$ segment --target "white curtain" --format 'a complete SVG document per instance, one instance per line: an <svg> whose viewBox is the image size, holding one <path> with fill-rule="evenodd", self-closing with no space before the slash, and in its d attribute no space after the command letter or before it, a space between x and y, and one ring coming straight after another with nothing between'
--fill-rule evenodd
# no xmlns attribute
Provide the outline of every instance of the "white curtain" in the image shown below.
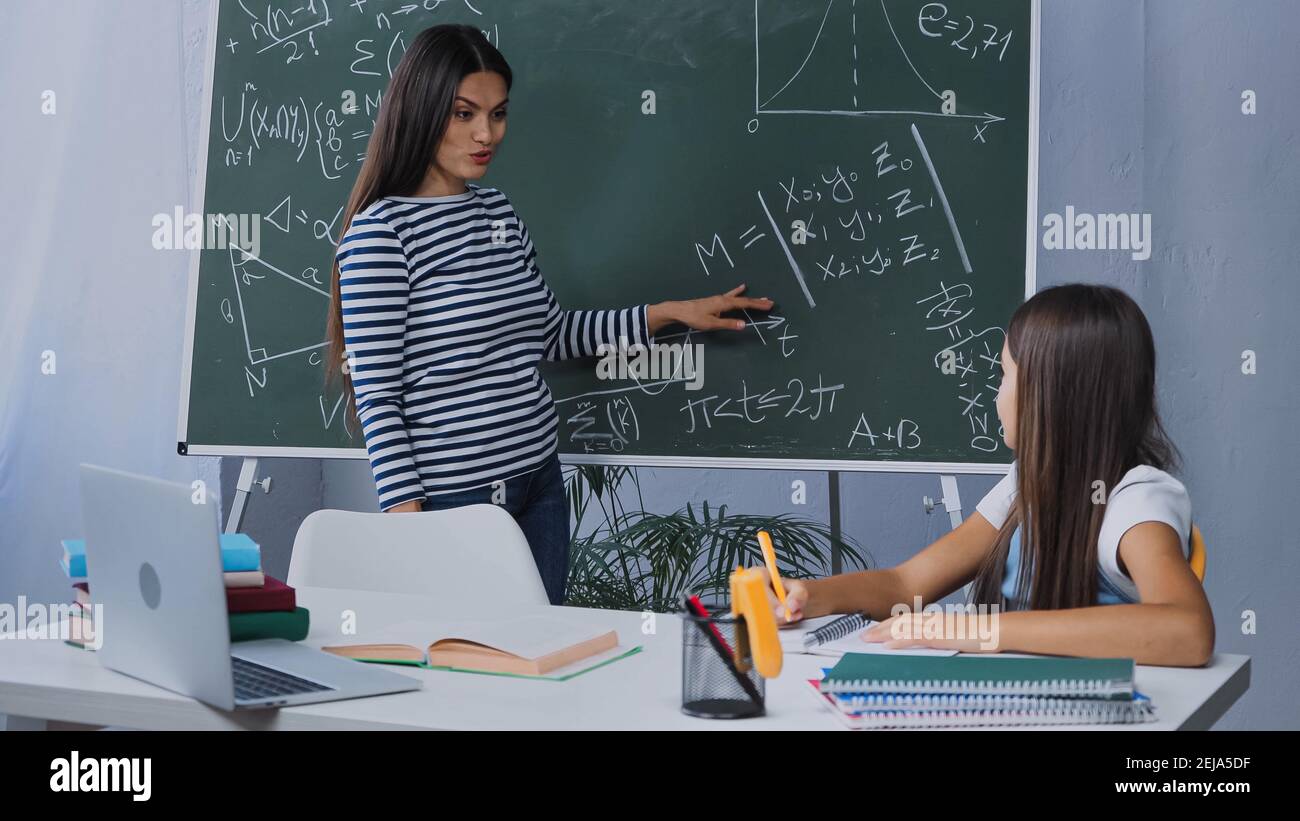
<svg viewBox="0 0 1300 821"><path fill-rule="evenodd" d="M6 100L4 124L0 128L0 248L4 248L0 282L0 601L69 602L72 592L57 565L60 538L83 536L77 464L90 462L185 482L203 478L219 506L219 460L176 455L176 423L184 330L189 252L156 250L151 245L153 214L191 207L190 182L201 95L185 81L202 74L190 64L199 57L207 7L206 0L80 0L76 2L3 2L0 13L6 46L0 50L0 99Z"/></svg>

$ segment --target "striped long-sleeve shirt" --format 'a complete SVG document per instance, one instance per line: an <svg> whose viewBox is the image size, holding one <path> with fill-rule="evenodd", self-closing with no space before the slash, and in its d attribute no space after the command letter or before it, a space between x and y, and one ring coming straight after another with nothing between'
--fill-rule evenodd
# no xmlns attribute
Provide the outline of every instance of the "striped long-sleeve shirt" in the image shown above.
<svg viewBox="0 0 1300 821"><path fill-rule="evenodd" d="M541 276L530 236L506 197L498 190L469 185L465 194L436 197L385 197L357 214L337 248L345 341L361 424L382 510L427 496L484 486L537 469L556 451L558 421L553 399L537 368L542 357L552 360L594 355L601 344L650 344L646 306L595 311L563 310Z"/></svg>

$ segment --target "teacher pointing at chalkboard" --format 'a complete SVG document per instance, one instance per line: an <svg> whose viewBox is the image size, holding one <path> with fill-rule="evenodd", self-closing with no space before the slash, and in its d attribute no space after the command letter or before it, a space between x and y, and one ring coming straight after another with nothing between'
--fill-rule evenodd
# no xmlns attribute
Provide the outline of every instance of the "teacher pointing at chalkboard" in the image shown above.
<svg viewBox="0 0 1300 821"><path fill-rule="evenodd" d="M417 512L482 503L502 504L525 533L551 603L562 603L568 570L569 514L557 453L557 412L537 363L594 355L600 345L650 345L658 328L676 321L698 330L743 329L746 323L720 314L739 309L770 310L771 300L740 297L742 285L720 296L611 310L563 310L541 276L529 232L502 191L468 183L483 177L504 139L512 72L502 55L476 28L443 24L421 31L402 58L383 96L363 164L345 209L332 278L329 377L341 378L351 412L362 427L382 511ZM591 136L575 129L572 140Z"/></svg>

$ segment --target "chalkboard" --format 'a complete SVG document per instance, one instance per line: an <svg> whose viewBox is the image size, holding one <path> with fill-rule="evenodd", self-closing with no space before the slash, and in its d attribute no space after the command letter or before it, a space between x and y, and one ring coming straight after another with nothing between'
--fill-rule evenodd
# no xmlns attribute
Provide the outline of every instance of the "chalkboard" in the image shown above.
<svg viewBox="0 0 1300 821"><path fill-rule="evenodd" d="M413 0L385 2L222 0L214 13L200 214L261 215L259 249L208 248L194 254L179 439L181 453L365 457L360 431L349 430L338 394L321 387L328 277L343 204L359 167L383 88L408 42L426 26L448 22L476 24L503 52L515 70L507 136L481 185L503 189L529 227L543 274L565 308L615 307L713 294L745 282L749 293L777 301L770 314L750 314L747 330L701 333L671 326L656 339L670 355L545 364L543 370L561 415L560 450L566 461L992 472L1012 458L1000 438L994 402L1005 323L1033 285L1037 131L1037 4L1031 0L679 0L657 3L587 3L580 0Z"/></svg>

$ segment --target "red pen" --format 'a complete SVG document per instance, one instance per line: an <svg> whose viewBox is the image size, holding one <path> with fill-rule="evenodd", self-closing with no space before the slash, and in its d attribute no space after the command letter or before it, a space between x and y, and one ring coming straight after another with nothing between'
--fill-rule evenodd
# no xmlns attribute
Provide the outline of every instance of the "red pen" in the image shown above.
<svg viewBox="0 0 1300 821"><path fill-rule="evenodd" d="M709 619L709 613L697 596L692 595L685 599L688 610L695 616L704 619ZM706 625L716 638L721 645L725 648L728 654L733 654L734 652L717 627L712 621L707 621Z"/></svg>

